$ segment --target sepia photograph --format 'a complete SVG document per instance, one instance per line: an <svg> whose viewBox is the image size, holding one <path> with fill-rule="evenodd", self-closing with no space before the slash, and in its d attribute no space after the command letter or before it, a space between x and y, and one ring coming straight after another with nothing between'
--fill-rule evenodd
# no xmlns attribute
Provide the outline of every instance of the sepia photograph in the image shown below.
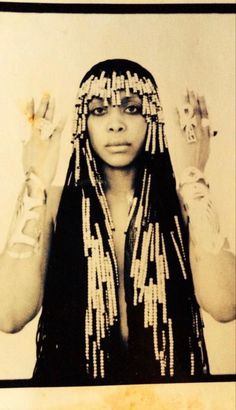
<svg viewBox="0 0 236 410"><path fill-rule="evenodd" d="M58 396L69 389L71 402L48 405L47 409L129 409L150 408L153 399L159 409L172 409L170 400L175 391L178 398L175 409L233 409L233 382L235 375L235 40L235 14L227 12L176 12L174 8L156 9L150 6L107 9L103 8L55 8L47 8L0 10L1 89L0 156L0 390L8 395L17 388L19 397L28 397L28 407L21 407L20 400L14 409L42 409L32 395L52 391ZM208 387L211 400L204 408L201 399ZM229 401L221 405L218 398L227 391ZM133 390L135 404L125 403ZM122 396L126 407L115 402ZM96 400L87 403L91 391ZM196 393L188 396L187 389Z"/></svg>

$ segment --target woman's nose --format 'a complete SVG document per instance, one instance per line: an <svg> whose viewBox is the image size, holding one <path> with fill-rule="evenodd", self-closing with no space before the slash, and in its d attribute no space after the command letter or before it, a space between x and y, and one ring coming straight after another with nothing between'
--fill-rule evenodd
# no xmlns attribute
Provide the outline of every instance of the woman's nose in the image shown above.
<svg viewBox="0 0 236 410"><path fill-rule="evenodd" d="M108 130L114 132L120 132L125 130L126 128L125 122L119 107L110 107L108 121Z"/></svg>

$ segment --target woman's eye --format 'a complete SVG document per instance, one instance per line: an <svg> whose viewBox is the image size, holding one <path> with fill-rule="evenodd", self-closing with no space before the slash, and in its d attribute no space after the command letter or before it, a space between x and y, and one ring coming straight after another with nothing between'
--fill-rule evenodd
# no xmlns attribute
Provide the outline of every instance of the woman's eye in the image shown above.
<svg viewBox="0 0 236 410"><path fill-rule="evenodd" d="M107 111L107 109L106 108L101 106L102 107L97 107L90 110L90 114L97 116L99 116L104 115Z"/></svg>
<svg viewBox="0 0 236 410"><path fill-rule="evenodd" d="M125 108L125 112L129 114L140 114L142 109L141 106L142 105L130 105Z"/></svg>

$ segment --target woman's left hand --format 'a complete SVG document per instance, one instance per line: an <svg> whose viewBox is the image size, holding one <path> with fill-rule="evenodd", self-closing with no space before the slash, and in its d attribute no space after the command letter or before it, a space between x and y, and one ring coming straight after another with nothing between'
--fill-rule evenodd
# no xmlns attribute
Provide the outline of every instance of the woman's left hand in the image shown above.
<svg viewBox="0 0 236 410"><path fill-rule="evenodd" d="M177 109L177 122L180 133L180 137L178 141L178 150L180 157L181 171L188 167L195 167L203 172L209 157L210 149L210 139L211 133L209 124L208 113L204 96L198 96L192 91L188 91L184 97L182 106Z"/></svg>

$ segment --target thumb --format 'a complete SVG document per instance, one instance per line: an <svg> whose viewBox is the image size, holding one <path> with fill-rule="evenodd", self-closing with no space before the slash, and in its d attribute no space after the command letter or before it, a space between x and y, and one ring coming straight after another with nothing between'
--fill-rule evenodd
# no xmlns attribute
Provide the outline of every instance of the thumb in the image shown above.
<svg viewBox="0 0 236 410"><path fill-rule="evenodd" d="M25 116L28 121L30 121L33 119L34 115L34 99L31 97L30 99L24 100L26 99L18 101L18 106L21 113Z"/></svg>
<svg viewBox="0 0 236 410"><path fill-rule="evenodd" d="M57 139L60 138L66 123L67 119L64 115L63 117L61 117L56 126L54 129L53 133L51 138L53 139Z"/></svg>

